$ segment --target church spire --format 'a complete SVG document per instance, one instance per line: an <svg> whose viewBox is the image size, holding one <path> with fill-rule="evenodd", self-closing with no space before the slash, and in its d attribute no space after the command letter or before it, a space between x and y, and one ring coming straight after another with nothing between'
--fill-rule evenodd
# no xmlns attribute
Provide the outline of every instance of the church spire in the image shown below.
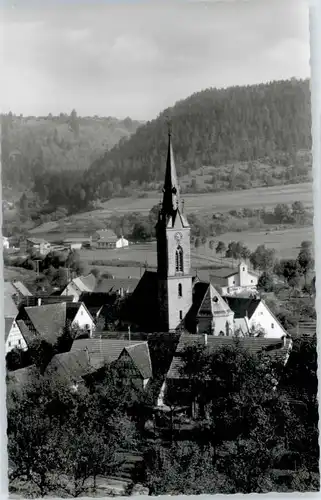
<svg viewBox="0 0 321 500"><path fill-rule="evenodd" d="M163 194L162 211L164 215L171 215L175 212L178 207L179 199L179 189L173 151L172 142L171 124L168 122L168 147L166 167L164 187L163 190Z"/></svg>

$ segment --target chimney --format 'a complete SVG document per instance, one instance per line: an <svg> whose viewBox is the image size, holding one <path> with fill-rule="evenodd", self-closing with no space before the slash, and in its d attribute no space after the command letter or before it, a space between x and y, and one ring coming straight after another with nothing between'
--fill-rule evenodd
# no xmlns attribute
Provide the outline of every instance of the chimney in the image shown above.
<svg viewBox="0 0 321 500"><path fill-rule="evenodd" d="M204 345L207 346L208 342L208 337L207 333L204 333Z"/></svg>
<svg viewBox="0 0 321 500"><path fill-rule="evenodd" d="M38 306L41 306L41 303L42 301L40 297L37 299L37 302Z"/></svg>

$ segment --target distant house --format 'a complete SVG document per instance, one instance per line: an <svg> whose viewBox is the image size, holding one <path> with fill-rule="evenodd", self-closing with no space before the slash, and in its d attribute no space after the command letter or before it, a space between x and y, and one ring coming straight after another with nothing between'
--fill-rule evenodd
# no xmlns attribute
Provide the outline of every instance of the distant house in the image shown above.
<svg viewBox="0 0 321 500"><path fill-rule="evenodd" d="M257 285L259 277L258 273L254 271L249 271L248 266L245 262L241 262L236 270L226 269L214 271L211 274L211 281L215 284L220 285L221 289L222 295L235 295L246 292L253 293L257 292Z"/></svg>
<svg viewBox="0 0 321 500"><path fill-rule="evenodd" d="M93 243L93 247L94 246L99 249L116 248L116 245L119 240L113 230L108 229L104 229L102 230L98 230L95 234L92 239Z"/></svg>
<svg viewBox="0 0 321 500"><path fill-rule="evenodd" d="M232 297L226 296L225 300L228 304L230 308L234 313L234 329L236 333L238 329L246 336L251 335L252 332L255 331L265 338L272 339L279 339L288 334L281 324L262 299L239 297Z"/></svg>
<svg viewBox="0 0 321 500"><path fill-rule="evenodd" d="M62 292L60 296L73 296L75 302L78 302L80 297L83 292L92 292L96 286L97 280L93 274L90 274L86 276L80 276L72 280L65 288Z"/></svg>
<svg viewBox="0 0 321 500"><path fill-rule="evenodd" d="M45 375L49 376L58 380L68 381L72 389L77 390L78 386L84 382L84 378L97 370L97 367L92 363L87 349L79 349L63 353L57 354L52 358L45 371Z"/></svg>
<svg viewBox="0 0 321 500"><path fill-rule="evenodd" d="M11 281L13 287L21 300L27 297L32 297L32 294L24 284L20 281L13 280L12 283Z"/></svg>
<svg viewBox="0 0 321 500"><path fill-rule="evenodd" d="M27 251L38 251L41 255L45 255L50 252L51 246L51 244L47 241L43 239L35 238L27 238L26 243L26 247Z"/></svg>
<svg viewBox="0 0 321 500"><path fill-rule="evenodd" d="M116 248L124 248L129 246L129 241L122 236L122 237L117 240L116 243Z"/></svg>
<svg viewBox="0 0 321 500"><path fill-rule="evenodd" d="M6 354L16 348L24 350L28 350L27 344L23 336L15 319L6 317L5 320L5 352Z"/></svg>
<svg viewBox="0 0 321 500"><path fill-rule="evenodd" d="M169 400L173 404L183 405L188 403L188 395L186 391L186 378L182 372L183 364L183 354L185 347L193 345L206 345L211 352L222 347L232 345L236 341L231 337L219 337L203 335L182 334L179 341L177 348L159 395L157 404L161 407L167 404ZM292 338L284 336L282 339L259 338L243 338L239 339L240 345L254 354L263 352L284 364L287 363L293 344Z"/></svg>
<svg viewBox="0 0 321 500"><path fill-rule="evenodd" d="M69 237L71 238L68 238L64 239L63 243L64 245L72 250L79 250L83 247L84 243L89 242L89 240L87 239L74 237L74 238Z"/></svg>
<svg viewBox="0 0 321 500"><path fill-rule="evenodd" d="M3 236L2 238L3 244L3 248L5 249L9 249L10 245L8 237Z"/></svg>
<svg viewBox="0 0 321 500"><path fill-rule="evenodd" d="M129 373L135 385L143 389L145 388L152 377L152 368L150 354L147 341L134 341L114 339L101 339L93 338L91 339L83 339L75 340L71 348L71 352L81 349L87 349L92 363L98 368L106 364L112 364L125 362L129 364Z"/></svg>

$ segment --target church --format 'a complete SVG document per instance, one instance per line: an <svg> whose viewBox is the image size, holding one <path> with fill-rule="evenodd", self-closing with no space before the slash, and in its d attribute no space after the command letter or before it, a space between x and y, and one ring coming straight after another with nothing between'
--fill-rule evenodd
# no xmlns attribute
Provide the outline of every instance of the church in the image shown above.
<svg viewBox="0 0 321 500"><path fill-rule="evenodd" d="M184 203L181 198L173 151L171 131L168 131L168 148L162 201L160 205L156 227L157 251L157 271L146 270L128 301L125 314L126 320L133 330L149 332L180 332L206 334L217 336L232 336L236 334L243 336L251 335L258 323L262 328L262 321L267 328L263 328L270 337L279 338L285 336L286 332L272 313L260 298L223 298L213 284L209 282L200 281L197 276L193 276L191 264L191 229L184 208ZM252 321L257 317L259 322Z"/></svg>

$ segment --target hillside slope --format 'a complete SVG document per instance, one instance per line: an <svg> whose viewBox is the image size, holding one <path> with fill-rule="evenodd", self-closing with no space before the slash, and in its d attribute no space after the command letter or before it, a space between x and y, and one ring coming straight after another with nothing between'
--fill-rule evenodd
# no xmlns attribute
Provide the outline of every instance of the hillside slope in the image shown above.
<svg viewBox="0 0 321 500"><path fill-rule="evenodd" d="M10 187L14 190L24 189L31 186L36 175L47 171L60 172L65 170L82 172L89 167L91 163L101 156L105 151L111 148L123 138L135 132L140 123L129 118L122 120L110 117L106 118L95 117L91 118L80 118L74 112L70 116L63 114L59 116L37 117L17 117L10 114L2 117L2 155L3 159L2 180L4 188Z"/></svg>
<svg viewBox="0 0 321 500"><path fill-rule="evenodd" d="M176 161L179 175L185 175L198 169L203 165L216 167L232 162L247 162L260 159L268 165L280 165L286 168L293 166L298 168L302 166L296 155L302 150L309 151L311 146L311 136L310 127L311 119L309 81L294 80L223 89L208 89L197 93L165 110L154 120L143 125L127 140L121 142L92 164L86 176L87 181L97 190L100 197L104 197L104 190L110 191L110 182L115 182L125 187L135 180L138 184L162 181L167 146L166 127L166 116L171 118ZM255 177L255 170L250 176Z"/></svg>

